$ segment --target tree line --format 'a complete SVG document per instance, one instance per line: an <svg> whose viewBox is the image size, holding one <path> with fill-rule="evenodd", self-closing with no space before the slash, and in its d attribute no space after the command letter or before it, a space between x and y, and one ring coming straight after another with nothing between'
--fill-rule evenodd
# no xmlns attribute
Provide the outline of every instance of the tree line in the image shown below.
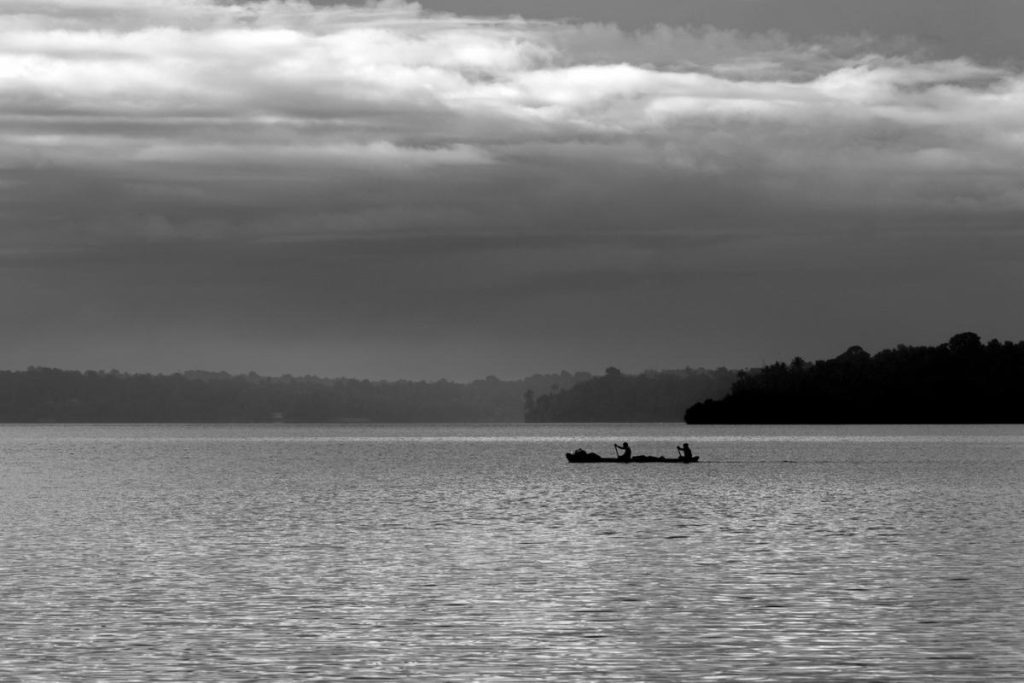
<svg viewBox="0 0 1024 683"><path fill-rule="evenodd" d="M167 374L132 374L115 371L76 371L37 367L19 371L0 371L0 422L184 422L291 422L322 423L357 422L687 422L693 424L860 423L1024 423L1024 342L982 342L979 336L967 331L936 347L899 346L872 355L855 345L836 358L809 363L800 358L748 371L694 369L650 371L630 376L611 366L602 377L583 372L534 375L520 380L506 381L491 377L471 382L380 381L198 372Z"/></svg>
<svg viewBox="0 0 1024 683"><path fill-rule="evenodd" d="M524 393L558 391L590 378L589 373L538 374L522 380L505 381L492 377L467 383L408 381L377 381L284 376L232 375L227 373L193 372L170 374L132 374L115 371L74 371L30 366L26 371L0 371L0 422L78 422L113 423L175 422L184 423L223 422L522 422Z"/></svg>
<svg viewBox="0 0 1024 683"><path fill-rule="evenodd" d="M864 424L921 423L1024 423L1024 342L982 342L977 334L966 332L954 336L946 343L932 347L899 346L872 355L857 345L832 359L810 363L796 357L791 363L776 363L755 371L740 373L730 392L722 398L702 401L684 413L688 424L806 423L811 424L860 423Z"/></svg>
<svg viewBox="0 0 1024 683"><path fill-rule="evenodd" d="M611 366L603 376L590 379L539 397L526 395L525 416L527 422L679 422L683 420L686 410L697 402L725 396L736 378L736 372L722 368L711 370L689 368L669 371L648 371L638 375L628 375Z"/></svg>

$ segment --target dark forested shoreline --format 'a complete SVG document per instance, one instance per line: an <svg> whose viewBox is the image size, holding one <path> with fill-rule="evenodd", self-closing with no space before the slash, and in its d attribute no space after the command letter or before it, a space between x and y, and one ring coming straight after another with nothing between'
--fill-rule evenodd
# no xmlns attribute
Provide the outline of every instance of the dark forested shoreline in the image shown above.
<svg viewBox="0 0 1024 683"><path fill-rule="evenodd" d="M968 332L953 336L947 343L932 347L911 347L902 345L872 355L856 345L834 359L810 363L796 357L791 363L777 363L758 370L741 373L727 396L693 405L684 416L690 424L799 424L1024 423L1024 343L990 341L984 345L978 335Z"/></svg>
<svg viewBox="0 0 1024 683"><path fill-rule="evenodd" d="M1024 342L983 341L967 331L934 348L901 346L872 355L857 345L833 359L810 362L799 359L747 371L691 369L625 374L611 367L601 377L582 372L538 375L508 382L492 377L468 383L389 381L196 372L161 375L34 368L0 372L0 422L165 423L287 422L306 423L383 422L687 422L693 424L1024 423Z"/></svg>

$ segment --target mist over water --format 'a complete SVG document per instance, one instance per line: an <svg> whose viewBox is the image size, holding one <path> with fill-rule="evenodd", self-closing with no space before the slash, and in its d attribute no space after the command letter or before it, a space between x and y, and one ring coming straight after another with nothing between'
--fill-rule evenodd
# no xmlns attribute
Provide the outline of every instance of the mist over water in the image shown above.
<svg viewBox="0 0 1024 683"><path fill-rule="evenodd" d="M1024 427L690 427L685 425L259 426L1 426L0 440L0 678L7 680L365 680L738 681L1019 680L1024 673ZM675 456L675 445L689 440L700 464L567 464L563 453L579 446L605 454L625 438L637 454Z"/></svg>

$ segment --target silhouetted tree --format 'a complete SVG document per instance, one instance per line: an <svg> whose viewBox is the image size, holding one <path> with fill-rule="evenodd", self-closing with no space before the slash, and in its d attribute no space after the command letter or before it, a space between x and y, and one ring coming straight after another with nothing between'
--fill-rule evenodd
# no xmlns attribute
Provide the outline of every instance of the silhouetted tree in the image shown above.
<svg viewBox="0 0 1024 683"><path fill-rule="evenodd" d="M968 332L956 335L939 347L909 347L903 345L871 355L856 345L834 359L812 363L773 364L752 372L741 373L728 395L718 400L706 400L694 405L686 412L687 423L1024 423L1024 343L1001 343L995 340L983 345L977 334Z"/></svg>

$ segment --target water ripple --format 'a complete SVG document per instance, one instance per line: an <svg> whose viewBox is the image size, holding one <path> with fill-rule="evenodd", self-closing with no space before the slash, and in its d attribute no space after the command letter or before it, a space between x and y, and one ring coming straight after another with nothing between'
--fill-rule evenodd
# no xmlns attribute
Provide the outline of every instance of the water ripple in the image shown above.
<svg viewBox="0 0 1024 683"><path fill-rule="evenodd" d="M609 427L542 428L537 435L473 427L461 433L369 426L292 428L197 427L4 428L0 450L0 679L23 681L250 681L255 680L644 681L1017 681L1024 675L1024 557L1021 530L1024 436L1018 427L957 434L921 427L879 432L776 431L705 434L699 467L568 466L560 456L568 439L604 438ZM629 428L630 442L651 452L674 438L668 427Z"/></svg>

